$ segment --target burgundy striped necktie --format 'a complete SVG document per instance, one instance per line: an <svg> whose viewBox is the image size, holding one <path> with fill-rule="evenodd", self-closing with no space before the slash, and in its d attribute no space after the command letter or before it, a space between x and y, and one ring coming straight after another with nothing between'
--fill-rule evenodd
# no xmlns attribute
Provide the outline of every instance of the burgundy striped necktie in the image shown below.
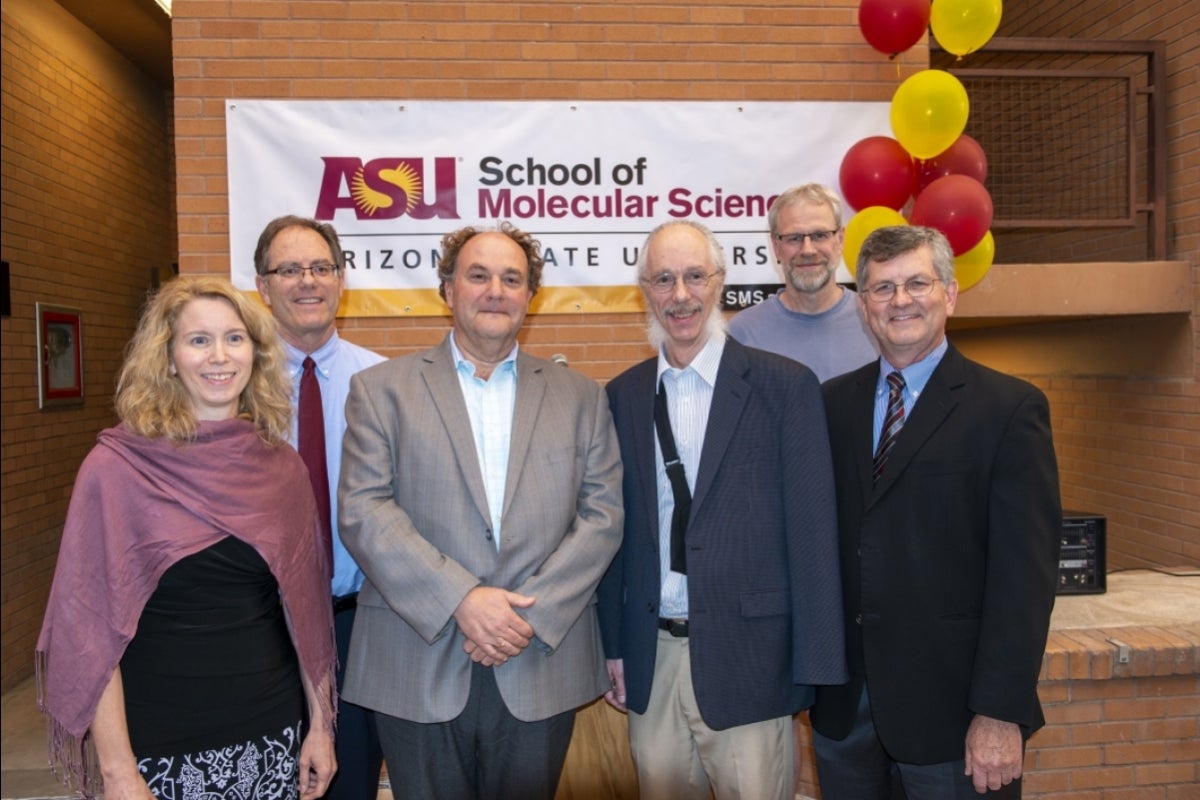
<svg viewBox="0 0 1200 800"><path fill-rule="evenodd" d="M877 482L882 473L888 457L894 446L899 433L904 423L904 397L905 381L900 371L893 371L886 378L889 388L888 400L884 422L873 463L873 481Z"/></svg>
<svg viewBox="0 0 1200 800"><path fill-rule="evenodd" d="M332 571L332 521L326 457L326 447L321 392L315 369L315 363L311 357L305 357L299 391L298 414L298 451L308 470L321 522L320 546Z"/></svg>

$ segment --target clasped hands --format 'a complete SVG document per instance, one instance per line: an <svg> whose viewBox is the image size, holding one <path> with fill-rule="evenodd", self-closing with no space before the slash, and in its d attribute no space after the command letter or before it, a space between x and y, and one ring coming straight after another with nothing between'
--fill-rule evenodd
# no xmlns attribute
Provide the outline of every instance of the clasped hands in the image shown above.
<svg viewBox="0 0 1200 800"><path fill-rule="evenodd" d="M497 666L518 655L528 646L534 635L533 627L514 610L533 606L535 598L494 587L476 586L467 593L453 614L459 629L466 637L463 648L473 661L484 666Z"/></svg>

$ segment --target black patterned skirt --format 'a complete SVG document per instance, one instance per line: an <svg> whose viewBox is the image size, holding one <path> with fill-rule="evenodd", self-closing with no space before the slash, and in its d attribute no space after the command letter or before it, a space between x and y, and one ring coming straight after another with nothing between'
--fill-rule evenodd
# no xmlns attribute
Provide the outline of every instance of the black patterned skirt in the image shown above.
<svg viewBox="0 0 1200 800"><path fill-rule="evenodd" d="M281 731L229 746L178 756L163 756L138 759L138 767L152 794L159 800L296 800L298 793L297 765L301 741L301 723L297 722Z"/></svg>

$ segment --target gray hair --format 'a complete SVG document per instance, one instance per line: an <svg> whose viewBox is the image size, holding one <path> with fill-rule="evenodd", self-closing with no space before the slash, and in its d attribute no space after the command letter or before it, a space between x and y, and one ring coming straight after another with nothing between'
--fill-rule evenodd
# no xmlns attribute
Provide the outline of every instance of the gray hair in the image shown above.
<svg viewBox="0 0 1200 800"><path fill-rule="evenodd" d="M648 264L648 253L650 244L659 233L674 226L690 227L703 235L708 246L710 260L717 274L724 274L726 270L724 251L712 231L702 223L688 219L680 219L662 223L655 227L647 236L638 254L636 266L639 279L645 277Z"/></svg>
<svg viewBox="0 0 1200 800"><path fill-rule="evenodd" d="M860 290L866 286L870 261L887 262L901 255L915 251L922 247L929 247L931 254L933 267L939 279L947 286L955 280L953 251L947 239L940 231L928 227L909 225L880 227L867 236L860 248L856 264L856 280Z"/></svg>
<svg viewBox="0 0 1200 800"><path fill-rule="evenodd" d="M807 203L829 207L833 213L835 223L838 228L842 227L843 204L840 198L830 189L820 184L810 183L791 187L775 198L771 205L768 214L769 229L772 236L778 233L777 223L779 214L786 208L796 203Z"/></svg>

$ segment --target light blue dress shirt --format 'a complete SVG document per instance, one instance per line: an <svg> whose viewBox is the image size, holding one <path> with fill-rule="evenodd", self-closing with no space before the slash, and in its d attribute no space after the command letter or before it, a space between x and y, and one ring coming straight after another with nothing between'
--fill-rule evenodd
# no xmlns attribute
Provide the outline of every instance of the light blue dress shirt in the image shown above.
<svg viewBox="0 0 1200 800"><path fill-rule="evenodd" d="M505 492L517 381L515 361L518 349L516 345L505 359L495 367L488 381L476 377L475 365L463 357L451 332L450 345L472 428L476 450L484 481L495 546L499 550L501 539L501 521Z"/></svg>
<svg viewBox="0 0 1200 800"><path fill-rule="evenodd" d="M916 402L932 374L947 350L948 342L943 336L942 341L923 359L912 364L900 371L905 381L904 398L905 420L908 419ZM876 452L886 414L889 390L886 378L892 371L898 371L884 357L880 356L880 371L875 392L872 453Z"/></svg>
<svg viewBox="0 0 1200 800"><path fill-rule="evenodd" d="M366 368L387 360L375 352L341 339L335 331L331 339L311 354L316 366L316 372L321 391L326 445L326 456L332 520L334 561L331 593L334 597L358 592L363 580L363 574L341 541L338 531L338 494L343 436L346 426L344 409L352 375ZM299 386L306 354L285 341L288 373L292 381L292 410L298 409ZM293 413L290 442L294 447L297 442L297 421Z"/></svg>
<svg viewBox="0 0 1200 800"><path fill-rule="evenodd" d="M672 432L679 457L683 464L690 492L694 490L718 371L726 340L723 334L711 338L688 366L681 369L671 367L661 351L658 360L656 391L659 379L664 383ZM663 617L688 618L687 577L670 569L671 532L674 498L656 433L654 433L656 445L656 476L659 524L660 573L662 580L659 615Z"/></svg>

